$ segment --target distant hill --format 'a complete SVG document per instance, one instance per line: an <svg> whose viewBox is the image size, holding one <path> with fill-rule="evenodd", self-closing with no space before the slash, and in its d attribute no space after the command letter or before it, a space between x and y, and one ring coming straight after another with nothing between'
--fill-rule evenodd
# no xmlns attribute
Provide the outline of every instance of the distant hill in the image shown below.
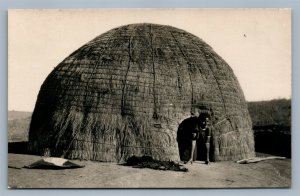
<svg viewBox="0 0 300 196"><path fill-rule="evenodd" d="M27 118L31 118L32 112L16 111L12 110L14 111L8 111L8 120L23 119Z"/></svg>
<svg viewBox="0 0 300 196"><path fill-rule="evenodd" d="M253 126L266 126L271 125L286 126L291 127L291 100L283 99L276 99L278 100L264 101L252 102L248 102L248 109L252 120Z"/></svg>
<svg viewBox="0 0 300 196"><path fill-rule="evenodd" d="M266 101L252 102L248 102L248 109L252 120L255 139L255 149L257 152L261 152L280 156L291 157L291 100L281 99L276 100Z"/></svg>
<svg viewBox="0 0 300 196"><path fill-rule="evenodd" d="M30 124L32 112L13 111L9 111L8 114L8 142L14 142L27 141L28 139L29 126Z"/></svg>

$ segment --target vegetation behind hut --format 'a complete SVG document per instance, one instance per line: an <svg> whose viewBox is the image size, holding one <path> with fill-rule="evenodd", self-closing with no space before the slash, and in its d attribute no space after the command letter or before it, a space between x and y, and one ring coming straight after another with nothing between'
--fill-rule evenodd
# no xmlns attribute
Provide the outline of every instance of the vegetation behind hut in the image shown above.
<svg viewBox="0 0 300 196"><path fill-rule="evenodd" d="M283 99L275 99L277 100L266 101L248 102L248 107L251 118L253 123L253 127L255 139L255 148L257 152L262 152L287 157L291 157L291 104L291 100Z"/></svg>

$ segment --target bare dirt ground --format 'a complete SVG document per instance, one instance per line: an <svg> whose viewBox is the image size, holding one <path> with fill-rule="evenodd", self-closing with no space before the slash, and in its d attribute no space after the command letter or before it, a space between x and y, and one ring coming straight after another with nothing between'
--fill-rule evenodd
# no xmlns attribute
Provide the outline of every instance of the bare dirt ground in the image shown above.
<svg viewBox="0 0 300 196"><path fill-rule="evenodd" d="M196 162L191 165L186 165L188 172L165 171L158 170L134 168L132 167L119 165L115 163L109 163L86 161L72 161L78 164L85 165L85 168L57 170L28 169L21 167L28 165L42 158L38 156L19 154L9 154L8 156L8 187L13 188L258 188L282 187L287 188L291 186L291 159L279 160L268 160L256 163L246 164L240 164L230 161L220 162L216 162L206 165L201 162Z"/></svg>

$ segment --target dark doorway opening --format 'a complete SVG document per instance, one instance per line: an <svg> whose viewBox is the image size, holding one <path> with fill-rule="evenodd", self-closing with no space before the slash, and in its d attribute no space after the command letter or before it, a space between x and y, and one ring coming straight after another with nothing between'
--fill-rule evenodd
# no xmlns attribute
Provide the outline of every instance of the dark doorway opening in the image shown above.
<svg viewBox="0 0 300 196"><path fill-rule="evenodd" d="M177 133L177 139L179 151L180 159L182 161L187 161L190 159L192 146L192 133L195 128L195 126L198 126L199 121L197 117L189 117L181 122L178 128ZM200 133L196 141L196 145L194 157L193 161L194 160L205 161L206 159L206 144L205 146L206 140L205 136ZM210 160L213 161L213 150L212 139L211 137L210 146L210 153L209 151Z"/></svg>

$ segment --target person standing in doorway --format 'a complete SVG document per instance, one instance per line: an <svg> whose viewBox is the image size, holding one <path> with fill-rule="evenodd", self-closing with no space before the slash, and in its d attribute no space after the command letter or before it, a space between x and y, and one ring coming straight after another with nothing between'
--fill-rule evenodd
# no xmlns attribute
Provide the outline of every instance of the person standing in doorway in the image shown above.
<svg viewBox="0 0 300 196"><path fill-rule="evenodd" d="M210 162L209 156L210 148L211 133L210 120L210 115L207 113L200 113L200 115L198 116L196 121L193 121L196 123L192 126L191 127L190 133L191 143L191 150L190 159L186 162L192 164L195 159L196 155L197 144L196 143L200 136L201 138L205 142L206 152L206 157L205 164L209 164Z"/></svg>

